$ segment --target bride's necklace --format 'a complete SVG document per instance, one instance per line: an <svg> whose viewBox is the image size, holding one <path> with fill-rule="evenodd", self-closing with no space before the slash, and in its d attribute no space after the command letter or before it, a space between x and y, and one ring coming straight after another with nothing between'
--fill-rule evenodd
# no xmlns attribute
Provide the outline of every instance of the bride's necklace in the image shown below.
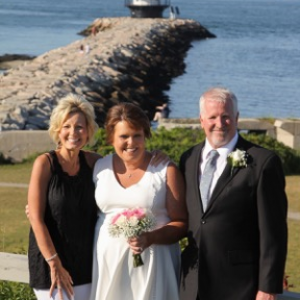
<svg viewBox="0 0 300 300"><path fill-rule="evenodd" d="M130 174L129 172L128 174L126 169L126 173L122 174L129 179L130 179L136 175L136 173L140 172L142 169L145 163L146 159L146 154L144 158L144 159L140 167L139 167L134 170L130 171Z"/></svg>
<svg viewBox="0 0 300 300"><path fill-rule="evenodd" d="M136 173L141 170L139 169L141 168L138 168L133 171L131 171L128 175L127 172L123 175L125 176L129 179L133 177L135 174Z"/></svg>

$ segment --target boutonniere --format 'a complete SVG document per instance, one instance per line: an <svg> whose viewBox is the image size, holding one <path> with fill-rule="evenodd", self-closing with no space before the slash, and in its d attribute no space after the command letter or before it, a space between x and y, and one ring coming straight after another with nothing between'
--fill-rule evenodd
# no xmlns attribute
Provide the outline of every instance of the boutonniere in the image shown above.
<svg viewBox="0 0 300 300"><path fill-rule="evenodd" d="M235 168L242 168L247 167L247 164L248 154L246 151L238 149L236 149L236 150L228 154L227 158L227 162L231 165L231 175Z"/></svg>

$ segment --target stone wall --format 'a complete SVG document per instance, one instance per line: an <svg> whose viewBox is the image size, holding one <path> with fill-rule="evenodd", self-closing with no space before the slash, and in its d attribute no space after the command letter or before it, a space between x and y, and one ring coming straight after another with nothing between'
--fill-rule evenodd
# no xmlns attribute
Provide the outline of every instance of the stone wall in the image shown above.
<svg viewBox="0 0 300 300"><path fill-rule="evenodd" d="M0 153L2 153L5 158L10 160L14 162L20 162L24 159L34 154L40 153L51 150L56 148L56 146L51 139L47 131L32 130L28 131L22 130L17 131L8 131L0 132Z"/></svg>

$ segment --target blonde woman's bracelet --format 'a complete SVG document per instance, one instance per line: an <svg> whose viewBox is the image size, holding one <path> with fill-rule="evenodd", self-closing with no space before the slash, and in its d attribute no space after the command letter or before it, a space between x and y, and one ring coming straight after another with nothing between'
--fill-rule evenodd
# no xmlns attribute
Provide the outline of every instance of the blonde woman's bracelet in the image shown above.
<svg viewBox="0 0 300 300"><path fill-rule="evenodd" d="M50 262L51 261L56 257L59 255L56 253L47 259L46 260L45 258L46 262Z"/></svg>

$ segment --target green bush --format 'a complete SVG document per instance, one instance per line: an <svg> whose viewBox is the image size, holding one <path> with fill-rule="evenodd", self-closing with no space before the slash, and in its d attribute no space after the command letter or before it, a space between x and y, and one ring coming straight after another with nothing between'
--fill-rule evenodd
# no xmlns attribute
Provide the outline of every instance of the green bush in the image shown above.
<svg viewBox="0 0 300 300"><path fill-rule="evenodd" d="M0 152L0 165L9 164L11 164L11 160L8 159L4 157L3 153Z"/></svg>
<svg viewBox="0 0 300 300"><path fill-rule="evenodd" d="M11 282L4 281L0 281L0 299L11 300L36 300L36 298L33 291L29 286L28 284Z"/></svg>
<svg viewBox="0 0 300 300"><path fill-rule="evenodd" d="M174 162L178 163L182 153L191 147L201 142L205 139L204 132L199 129L182 128L178 127L167 131L165 128L160 128L155 131L152 131L152 138L146 141L146 146L149 151L156 149L158 149L166 153ZM275 152L282 160L285 174L290 175L300 174L300 153L268 136L260 134L246 134L242 133L241 135L246 139L256 144L271 150ZM104 129L99 129L96 135L96 144L92 147L90 149L95 151L104 156L114 151L112 146L108 146L106 143L106 135Z"/></svg>
<svg viewBox="0 0 300 300"><path fill-rule="evenodd" d="M247 134L242 134L244 138L256 144L271 150L275 152L281 159L283 164L283 168L285 173L285 175L295 175L300 174L300 155L299 151L297 151L272 138L271 137L259 134L257 135L253 134L245 135Z"/></svg>

